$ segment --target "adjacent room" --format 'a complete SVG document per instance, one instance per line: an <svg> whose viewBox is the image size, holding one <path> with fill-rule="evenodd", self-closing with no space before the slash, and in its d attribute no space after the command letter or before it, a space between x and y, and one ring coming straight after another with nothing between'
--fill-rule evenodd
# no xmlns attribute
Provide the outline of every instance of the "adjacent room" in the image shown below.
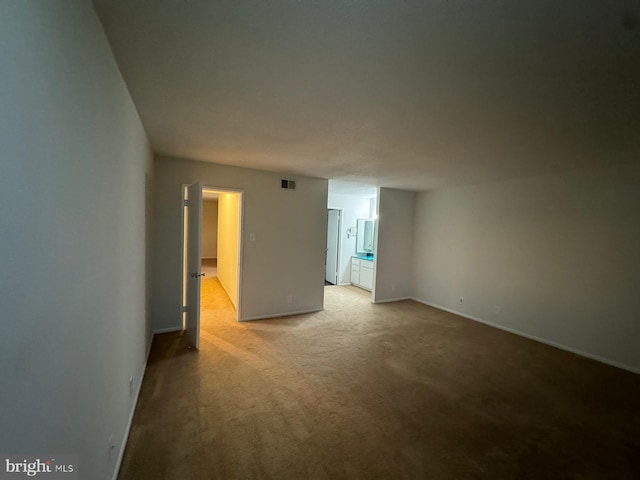
<svg viewBox="0 0 640 480"><path fill-rule="evenodd" d="M0 0L0 303L0 477L30 463L71 468L81 479L139 479L424 478L441 479L640 478L640 295L640 93L640 3L636 0L563 2L539 0L282 1L244 0Z"/></svg>
<svg viewBox="0 0 640 480"><path fill-rule="evenodd" d="M327 241L326 284L343 286L348 285L354 285L369 292L373 291L373 274L375 262L375 220L377 216L377 187L363 184L329 179L327 204L328 212ZM360 264L367 273L362 275L361 282Z"/></svg>

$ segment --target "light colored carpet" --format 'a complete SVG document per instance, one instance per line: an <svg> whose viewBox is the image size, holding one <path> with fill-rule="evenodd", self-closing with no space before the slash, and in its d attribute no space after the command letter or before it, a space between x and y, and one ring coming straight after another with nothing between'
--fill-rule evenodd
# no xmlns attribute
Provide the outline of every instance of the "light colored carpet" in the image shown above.
<svg viewBox="0 0 640 480"><path fill-rule="evenodd" d="M314 314L237 324L234 311L216 279L204 279L201 351L188 351L184 336L173 334L156 335L119 479L333 479L337 478L496 479L623 479L640 478L640 410L640 377L410 301L372 306L368 293L354 288L326 287L325 310Z"/></svg>

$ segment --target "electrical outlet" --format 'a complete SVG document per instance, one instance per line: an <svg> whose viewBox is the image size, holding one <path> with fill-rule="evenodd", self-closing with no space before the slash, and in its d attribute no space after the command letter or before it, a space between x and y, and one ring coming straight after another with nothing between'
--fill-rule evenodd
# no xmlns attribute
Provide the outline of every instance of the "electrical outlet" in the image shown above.
<svg viewBox="0 0 640 480"><path fill-rule="evenodd" d="M249 234L249 240L252 242L256 240L256 234L252 232L250 233Z"/></svg>
<svg viewBox="0 0 640 480"><path fill-rule="evenodd" d="M391 284L391 291L394 292L396 291L396 284Z"/></svg>
<svg viewBox="0 0 640 480"><path fill-rule="evenodd" d="M129 395L132 396L133 394L133 376L131 376L129 380Z"/></svg>
<svg viewBox="0 0 640 480"><path fill-rule="evenodd" d="M293 295L288 295L287 298L287 304L293 304Z"/></svg>
<svg viewBox="0 0 640 480"><path fill-rule="evenodd" d="M500 315L502 311L502 307L496 305L494 308L494 312L496 315Z"/></svg>
<svg viewBox="0 0 640 480"><path fill-rule="evenodd" d="M463 298L461 295L459 298L459 304L463 304Z"/></svg>

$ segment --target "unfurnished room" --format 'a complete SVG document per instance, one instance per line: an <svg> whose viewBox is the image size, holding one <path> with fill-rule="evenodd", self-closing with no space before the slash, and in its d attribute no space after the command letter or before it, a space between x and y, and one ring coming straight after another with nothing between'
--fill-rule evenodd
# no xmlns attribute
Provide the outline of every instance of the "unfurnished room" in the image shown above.
<svg viewBox="0 0 640 480"><path fill-rule="evenodd" d="M142 479L640 479L640 1L462 0L0 0L0 421L0 478Z"/></svg>

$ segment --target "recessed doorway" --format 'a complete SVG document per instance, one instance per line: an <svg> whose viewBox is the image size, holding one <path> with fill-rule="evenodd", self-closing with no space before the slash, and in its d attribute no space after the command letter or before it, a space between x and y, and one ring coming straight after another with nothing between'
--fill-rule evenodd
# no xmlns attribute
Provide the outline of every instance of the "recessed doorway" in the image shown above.
<svg viewBox="0 0 640 480"><path fill-rule="evenodd" d="M203 191L203 209L201 269L204 273L209 272L204 278L216 278L236 310L238 309L240 253L241 238L240 234L242 193L226 190L221 190L205 187Z"/></svg>
<svg viewBox="0 0 640 480"><path fill-rule="evenodd" d="M328 209L327 214L327 244L325 258L325 285L338 285L339 267L340 237L341 215L341 209Z"/></svg>
<svg viewBox="0 0 640 480"><path fill-rule="evenodd" d="M229 309L220 307L220 302L229 302L235 312L235 321L240 319L242 230L242 191L205 186L198 184L184 186L183 217L183 327L193 347L199 348L200 327L201 317L205 320L215 314L216 307L228 314Z"/></svg>

